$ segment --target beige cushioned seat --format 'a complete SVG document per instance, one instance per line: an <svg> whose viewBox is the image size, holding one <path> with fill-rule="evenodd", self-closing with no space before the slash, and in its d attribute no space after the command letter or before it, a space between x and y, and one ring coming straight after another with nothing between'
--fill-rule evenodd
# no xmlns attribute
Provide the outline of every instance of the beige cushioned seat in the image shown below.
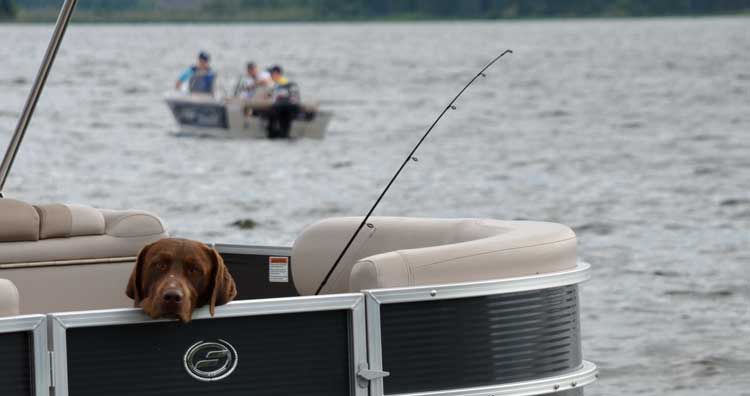
<svg viewBox="0 0 750 396"><path fill-rule="evenodd" d="M0 279L0 317L18 315L19 313L19 296L18 291L15 286L11 281L4 279Z"/></svg>
<svg viewBox="0 0 750 396"><path fill-rule="evenodd" d="M164 224L154 215L144 211L132 210L117 211L103 210L77 205L50 204L33 206L23 202L6 198L0 200L0 264L19 263L126 257L135 256L144 245L167 236Z"/></svg>
<svg viewBox="0 0 750 396"><path fill-rule="evenodd" d="M17 241L35 241L39 240L40 219L38 213L33 206L21 201L7 198L0 199L0 242Z"/></svg>
<svg viewBox="0 0 750 396"><path fill-rule="evenodd" d="M576 267L576 236L570 228L560 224L541 222L476 219L437 219L390 217L372 217L369 222L373 227L364 227L323 290L323 294L360 291L366 289L438 284L495 279L561 271ZM312 295L363 218L360 217L326 219L310 226L295 240L292 252L292 268L295 285L301 295Z"/></svg>
<svg viewBox="0 0 750 396"><path fill-rule="evenodd" d="M138 210L104 210L78 205L51 204L33 206L23 202L6 198L0 200L0 278L7 279L15 285L15 309L23 314L42 313L77 310L115 308L132 306L132 301L125 295L124 290L138 253L147 244L168 236L164 225L160 219L151 213ZM0 298L0 305L5 304Z"/></svg>

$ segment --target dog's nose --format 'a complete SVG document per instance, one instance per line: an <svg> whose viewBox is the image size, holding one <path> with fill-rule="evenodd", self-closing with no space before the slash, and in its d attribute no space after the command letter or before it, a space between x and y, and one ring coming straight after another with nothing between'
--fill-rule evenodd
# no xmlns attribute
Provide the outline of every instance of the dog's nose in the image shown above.
<svg viewBox="0 0 750 396"><path fill-rule="evenodd" d="M178 289L169 289L164 292L162 297L165 302L172 303L180 303L182 300L184 296L182 291Z"/></svg>

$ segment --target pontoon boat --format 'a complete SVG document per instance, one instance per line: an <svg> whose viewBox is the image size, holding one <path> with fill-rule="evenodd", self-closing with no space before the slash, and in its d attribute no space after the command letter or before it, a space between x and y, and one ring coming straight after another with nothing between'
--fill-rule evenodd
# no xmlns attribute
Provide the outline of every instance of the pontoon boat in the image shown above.
<svg viewBox="0 0 750 396"><path fill-rule="evenodd" d="M290 247L215 244L237 283L237 300L217 309L213 319L206 308L198 310L189 324L149 318L125 296L124 288L141 246L168 235L163 221L153 214L135 210L114 211L76 205L51 204L37 205L5 197L0 200L0 382L2 396L171 395L230 395L475 396L581 395L584 387L596 380L597 368L582 358L578 285L589 277L589 266L576 259L576 236L569 227L552 223L479 219L441 219L373 217L355 240L320 295L313 295L361 218L327 218L304 229ZM76 1L66 0L43 65L0 169L0 190L3 186Z"/></svg>

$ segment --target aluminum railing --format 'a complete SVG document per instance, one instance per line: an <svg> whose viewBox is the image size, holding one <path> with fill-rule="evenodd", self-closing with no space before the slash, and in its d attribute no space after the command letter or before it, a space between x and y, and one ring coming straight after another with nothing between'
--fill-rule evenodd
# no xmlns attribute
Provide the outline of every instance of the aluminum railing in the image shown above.
<svg viewBox="0 0 750 396"><path fill-rule="evenodd" d="M0 386L5 396L49 395L52 388L56 396L117 395L247 395L303 394L307 395L400 396L581 395L582 387L596 380L597 367L581 358L578 284L588 278L589 265L579 264L576 270L495 281L365 291L361 293L237 301L218 308L212 319L206 309L198 309L189 325L167 320L151 320L138 309L87 311L0 318L0 348L6 361L0 364Z"/></svg>

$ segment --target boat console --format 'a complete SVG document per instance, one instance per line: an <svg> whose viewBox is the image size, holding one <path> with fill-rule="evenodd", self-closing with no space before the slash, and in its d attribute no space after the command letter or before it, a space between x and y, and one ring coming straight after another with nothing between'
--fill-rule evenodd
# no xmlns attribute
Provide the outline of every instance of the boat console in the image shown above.
<svg viewBox="0 0 750 396"><path fill-rule="evenodd" d="M579 395L597 377L596 367L581 357L578 284L588 278L588 265L576 260L576 236L568 227L554 223L481 219L443 219L372 217L333 273L320 296L313 295L353 231L363 219L356 217L325 219L304 229L291 247L215 245L237 282L238 300L217 308L213 319L204 307L198 310L190 324L148 318L125 297L124 288L140 247L168 235L161 219L142 210L112 211L74 205L34 205L11 199L0 200L0 343L7 362L0 365L0 387L6 395L190 395L223 393L228 395L298 393L310 395L442 395Z"/></svg>

